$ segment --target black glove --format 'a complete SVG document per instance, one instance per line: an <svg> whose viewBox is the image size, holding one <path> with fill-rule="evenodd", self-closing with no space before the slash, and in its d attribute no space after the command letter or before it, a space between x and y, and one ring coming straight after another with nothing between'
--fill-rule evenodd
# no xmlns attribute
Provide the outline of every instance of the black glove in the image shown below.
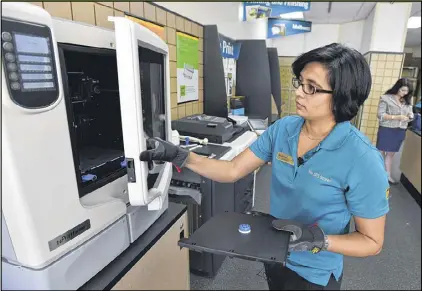
<svg viewBox="0 0 422 291"><path fill-rule="evenodd" d="M322 229L316 225L308 227L299 222L291 220L287 220L277 219L278 220L273 220L272 225L275 229L285 231L291 232L289 247L289 252L296 251L310 251L313 253L317 253L321 251L326 249L326 243L325 235Z"/></svg>
<svg viewBox="0 0 422 291"><path fill-rule="evenodd" d="M181 148L169 142L163 140L159 138L149 138L147 141L147 150L142 152L140 155L140 160L148 162L153 161L170 162L179 168L182 168L185 164L189 155L189 151Z"/></svg>

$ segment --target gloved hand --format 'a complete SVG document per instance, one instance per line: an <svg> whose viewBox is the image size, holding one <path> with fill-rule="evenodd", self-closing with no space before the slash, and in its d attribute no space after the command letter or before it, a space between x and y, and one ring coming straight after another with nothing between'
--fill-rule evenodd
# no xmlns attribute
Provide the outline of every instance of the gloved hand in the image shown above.
<svg viewBox="0 0 422 291"><path fill-rule="evenodd" d="M289 247L289 252L296 251L311 251L316 254L327 247L325 243L326 241L325 235L322 229L316 225L308 227L301 223L293 220L288 220L278 219L271 215L266 213L255 211L249 211L244 213L255 216L261 216L273 218L272 225L274 229L279 230L291 232Z"/></svg>
<svg viewBox="0 0 422 291"><path fill-rule="evenodd" d="M181 148L169 142L163 140L159 138L149 138L147 141L147 150L142 152L140 155L140 160L148 162L153 161L170 162L179 168L183 167L188 159L189 151Z"/></svg>
<svg viewBox="0 0 422 291"><path fill-rule="evenodd" d="M280 230L291 232L289 247L289 252L296 251L310 251L313 253L317 253L327 248L325 235L323 231L320 227L316 225L310 226L306 226L299 222L290 220L275 219L277 220L273 220L272 225L275 229Z"/></svg>

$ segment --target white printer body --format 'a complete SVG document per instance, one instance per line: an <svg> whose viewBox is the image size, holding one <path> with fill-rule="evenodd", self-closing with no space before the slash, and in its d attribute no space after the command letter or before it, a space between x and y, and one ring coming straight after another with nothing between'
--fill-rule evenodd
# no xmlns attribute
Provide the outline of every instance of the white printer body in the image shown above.
<svg viewBox="0 0 422 291"><path fill-rule="evenodd" d="M2 3L2 225L2 289L77 289L112 261L157 220L168 207L168 190L172 174L172 164L148 164L139 160L140 153L146 149L146 136L158 136L171 140L169 62L168 47L158 36L142 26L122 17L113 18L115 31L69 21L54 19L40 7L25 3Z"/></svg>

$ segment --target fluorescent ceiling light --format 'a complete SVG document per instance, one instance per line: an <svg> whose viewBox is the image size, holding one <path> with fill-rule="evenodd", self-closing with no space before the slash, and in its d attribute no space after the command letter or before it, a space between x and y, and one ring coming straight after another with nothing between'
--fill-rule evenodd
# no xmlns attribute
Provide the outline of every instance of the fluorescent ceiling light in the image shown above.
<svg viewBox="0 0 422 291"><path fill-rule="evenodd" d="M302 12L292 12L290 13L280 14L280 17L286 19L303 19L304 17L304 13Z"/></svg>
<svg viewBox="0 0 422 291"><path fill-rule="evenodd" d="M416 28L420 28L421 26L421 16L413 16L411 17L410 17L408 21L407 28L412 29Z"/></svg>

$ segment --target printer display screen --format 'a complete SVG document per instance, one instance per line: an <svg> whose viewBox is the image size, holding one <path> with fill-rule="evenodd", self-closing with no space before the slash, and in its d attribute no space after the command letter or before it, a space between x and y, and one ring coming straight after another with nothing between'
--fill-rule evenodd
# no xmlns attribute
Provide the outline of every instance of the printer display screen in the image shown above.
<svg viewBox="0 0 422 291"><path fill-rule="evenodd" d="M16 33L14 36L15 36L16 49L18 53L24 53L41 54L46 55L50 54L48 43L48 38L44 37L36 36L30 36Z"/></svg>

